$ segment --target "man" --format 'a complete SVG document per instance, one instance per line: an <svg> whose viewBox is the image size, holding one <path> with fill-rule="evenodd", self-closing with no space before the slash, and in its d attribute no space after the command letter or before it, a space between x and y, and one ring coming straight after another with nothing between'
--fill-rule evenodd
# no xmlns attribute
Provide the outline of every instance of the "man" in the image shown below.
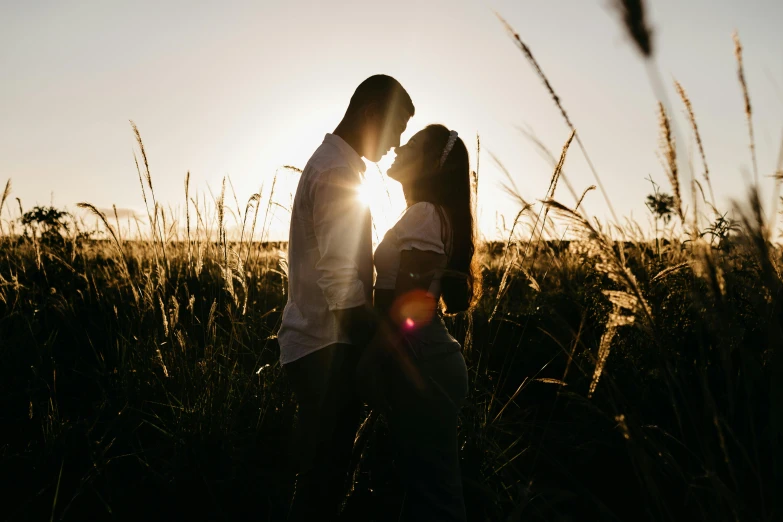
<svg viewBox="0 0 783 522"><path fill-rule="evenodd" d="M362 156L375 163L393 147L398 147L408 121L415 111L409 95L394 78L375 74L357 87L345 115L333 133L326 136L305 167L297 188L292 211L289 240L289 293L278 336L281 352L281 363L287 373L299 403L299 426L296 446L299 468L296 490L288 520L335 520L344 492L361 403L356 394L355 371L362 349L373 335L372 304L373 275L371 218L368 208L357 198L365 167Z"/></svg>

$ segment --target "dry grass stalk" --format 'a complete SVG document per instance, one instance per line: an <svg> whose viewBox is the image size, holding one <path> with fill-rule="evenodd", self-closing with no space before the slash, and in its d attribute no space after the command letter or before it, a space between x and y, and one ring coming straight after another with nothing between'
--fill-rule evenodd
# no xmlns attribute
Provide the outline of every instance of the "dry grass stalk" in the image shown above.
<svg viewBox="0 0 783 522"><path fill-rule="evenodd" d="M543 82L546 88L565 120L568 126L573 129L574 126L560 100L560 98L557 94L529 48L506 20L496 13L496 15L509 33L532 66L539 77Z"/></svg>
<svg viewBox="0 0 783 522"><path fill-rule="evenodd" d="M561 151L560 157L554 168L553 175L550 181L550 186L545 199L548 200L554 199L554 197L558 181L560 179L566 156L576 132L574 129L569 136ZM544 211L543 220L536 248L540 245L547 222L548 212L549 208L544 205ZM551 226L550 231L554 237L556 233L555 224L550 222ZM573 211L578 211L579 205L582 202L580 197ZM588 188L583 195L584 196L590 188Z"/></svg>
<svg viewBox="0 0 783 522"><path fill-rule="evenodd" d="M224 265L228 266L228 254L226 241L224 224L225 216L225 198L226 178L224 177L222 181L221 192L217 204L218 233L219 243L223 248L223 253Z"/></svg>
<svg viewBox="0 0 783 522"><path fill-rule="evenodd" d="M158 300L160 308L162 319L162 323L164 330L164 334L167 338L170 332L166 309L162 299L159 295ZM160 352L157 353L160 355Z"/></svg>
<svg viewBox="0 0 783 522"><path fill-rule="evenodd" d="M131 119L130 123L140 151L145 169L144 174L150 193L152 200L153 208L155 212L154 219L151 219L153 242L156 236L161 243L161 249L164 259L168 265L163 235L158 226L159 223L157 219L158 205L154 191L148 159L144 145L137 126ZM134 158L141 182L141 173L137 159L134 152ZM147 204L146 195L144 195L145 205ZM142 189L144 194L143 184L142 182Z"/></svg>
<svg viewBox="0 0 783 522"><path fill-rule="evenodd" d="M561 386L567 386L566 382L562 380L553 378L533 378L535 379L531 379L535 382L539 382L547 384L553 384Z"/></svg>
<svg viewBox="0 0 783 522"><path fill-rule="evenodd" d="M242 220L243 216L238 200L233 183L230 177L231 176L227 176L228 182L232 192L233 198L234 198L237 212L237 222Z"/></svg>
<svg viewBox="0 0 783 522"><path fill-rule="evenodd" d="M552 200L554 197L558 182L568 151L576 133L573 129L563 147L559 159L554 168L549 187L544 200ZM543 208L543 217L537 245L541 242L546 224L549 208L548 206L544 205ZM537 221L534 225L534 235L537 228L538 222L538 218ZM541 215L539 212L539 218Z"/></svg>
<svg viewBox="0 0 783 522"><path fill-rule="evenodd" d="M1 214L7 199L10 194L12 185L10 177L7 181L2 197L0 200L0 214Z"/></svg>
<svg viewBox="0 0 783 522"><path fill-rule="evenodd" d="M745 239L756 252L756 256L766 280L766 284L776 296L778 292L783 292L783 279L775 259L778 255L771 242L772 230L766 220L760 198L758 187L750 187L748 199L748 208L735 208L740 217L742 228L745 233Z"/></svg>
<svg viewBox="0 0 783 522"><path fill-rule="evenodd" d="M119 238L111 225L108 221L106 215L93 205L86 202L76 203L78 208L86 209L96 216L103 224L109 233L118 252L122 261L122 268L130 286L137 305L139 297L135 286L132 280L123 246ZM116 215L116 206L115 208L115 217Z"/></svg>
<svg viewBox="0 0 783 522"><path fill-rule="evenodd" d="M261 197L261 193L254 193L248 200L243 217L243 220L240 235L240 249L244 240L244 236L246 228L247 222L251 208L256 208L259 202ZM252 238L250 238L248 247L249 249L252 242Z"/></svg>
<svg viewBox="0 0 783 522"><path fill-rule="evenodd" d="M683 262L676 265L671 266L658 272L650 281L657 281L662 279L673 273L677 272L684 268L689 266L691 264L688 262Z"/></svg>
<svg viewBox="0 0 783 522"><path fill-rule="evenodd" d="M646 58L650 58L653 54L651 33L652 31L646 22L645 9L643 0L614 0L614 6L621 16L624 25L629 35L639 51Z"/></svg>
<svg viewBox="0 0 783 522"><path fill-rule="evenodd" d="M514 221L504 255L503 263L504 271L495 301L493 312L490 314L489 321L493 319L496 313L500 303L508 288L508 282L511 270L514 265L516 260L516 256L508 257L509 248L516 225L524 212L530 209L530 205L524 203L523 199L517 195L517 196L523 203L523 207L518 214ZM547 190L546 200L552 199L555 193L560 175L570 146L576 134L576 130L572 130L561 152L561 155L554 169L550 184ZM549 207L544 206L537 216L536 220L533 226L530 240L525 250L523 258L527 258L531 246L535 237L539 222L541 222L541 228L538 239L536 243L536 250L542 239L547 220ZM508 177L515 190L517 189L513 181L506 171ZM507 191L511 190L507 187L505 187Z"/></svg>
<svg viewBox="0 0 783 522"><path fill-rule="evenodd" d="M184 184L185 194L185 205L186 227L187 238L188 248L188 268L190 268L192 261L192 251L191 232L190 227L189 204L189 193L190 177L190 173L191 172L187 171Z"/></svg>
<svg viewBox="0 0 783 522"><path fill-rule="evenodd" d="M157 219L157 206L152 188L152 182L145 150L143 146L143 142L137 127L133 121L130 121L134 135L140 148L145 168L146 177L153 201L153 208L155 212L155 216L153 217L148 201L142 173L135 150L133 153L134 160L139 178L142 194L150 225L151 241L156 265L160 263L158 254L157 241L156 239L159 235L156 225Z"/></svg>
<svg viewBox="0 0 783 522"><path fill-rule="evenodd" d="M707 199L702 185L697 179L693 179L693 184L692 188L698 188L699 192L700 193L702 197L702 201L709 205L711 208L712 206L713 211L717 212L717 210L713 204Z"/></svg>
<svg viewBox="0 0 783 522"><path fill-rule="evenodd" d="M553 168L556 164L557 160L549 149L529 128L524 128L517 126L517 128L527 139L533 143L540 154ZM569 191L575 202L579 200L573 186L570 182L564 170L563 169L560 176Z"/></svg>
<svg viewBox="0 0 783 522"><path fill-rule="evenodd" d="M161 236L161 240L163 244L168 243L168 236L167 232L168 230L165 212L164 208L160 205L156 205L156 211L160 217L160 222L162 226Z"/></svg>
<svg viewBox="0 0 783 522"><path fill-rule="evenodd" d="M684 224L684 214L682 208L682 203L680 186L678 174L678 170L676 148L672 131L671 123L664 107L663 103L659 102L660 147L665 160L664 168L671 184L672 188L676 212Z"/></svg>
<svg viewBox="0 0 783 522"><path fill-rule="evenodd" d="M154 221L154 225L157 231L166 271L170 269L170 265L168 261L166 250L167 241L164 233L166 229L165 211L162 206L155 202L154 204L155 208ZM159 273L161 267L158 267ZM153 201L154 199L154 193L153 195Z"/></svg>
<svg viewBox="0 0 783 522"><path fill-rule="evenodd" d="M726 293L726 285L724 272L710 246L705 242L700 240L695 242L692 250L693 254L693 258L689 263L695 276L704 280L707 284L715 299L721 299Z"/></svg>
<svg viewBox="0 0 783 522"><path fill-rule="evenodd" d="M147 199L146 192L142 175L139 164L138 159L135 152L133 154L136 167L139 178L142 195L145 206L150 223L152 223L152 216L149 209L149 204ZM152 230L154 234L154 229L152 229Z"/></svg>
<svg viewBox="0 0 783 522"><path fill-rule="evenodd" d="M2 215L2 211L4 207L6 201L11 191L11 180L10 177L7 181L2 197L0 200L0 216ZM3 232L2 225L2 221L0 219L0 234L4 233Z"/></svg>
<svg viewBox="0 0 783 522"><path fill-rule="evenodd" d="M575 132L575 127L567 113L554 89L527 45L522 40L518 33L515 32L508 22L497 13L495 14L515 41L542 81L559 110L570 130ZM576 133L575 138L596 181L600 189L615 222L620 222L598 174L593 164L579 135Z"/></svg>
<svg viewBox="0 0 783 522"><path fill-rule="evenodd" d="M744 73L744 67L742 53L742 45L738 33L735 31L732 36L735 46L735 55L738 67L738 77L743 93L745 114L747 122L750 142L750 148L754 177L754 182L758 185L758 174L755 147L755 143L752 119L752 109L746 81Z"/></svg>
<svg viewBox="0 0 783 522"><path fill-rule="evenodd" d="M567 153L574 138L577 131L573 129L562 149L560 157L554 169L552 177L550 180L550 185L547 194L547 199L552 199L554 196L557 184L560 177Z"/></svg>
<svg viewBox="0 0 783 522"><path fill-rule="evenodd" d="M770 217L770 226L774 229L777 221L779 196L781 183L783 180L783 140L781 140L781 144L779 150L777 163L774 175L773 175L775 182L775 187L773 192Z"/></svg>
<svg viewBox="0 0 783 522"><path fill-rule="evenodd" d="M156 351L161 368L163 372L164 377L168 378L169 377L169 373L164 361L161 353L159 347ZM165 321L165 317L164 315L164 319Z"/></svg>
<svg viewBox="0 0 783 522"><path fill-rule="evenodd" d="M88 210L92 213L102 222L114 241L114 243L120 253L124 256L121 243L113 227L108 221L106 215L93 205L85 202L79 202L76 207Z"/></svg>
<svg viewBox="0 0 783 522"><path fill-rule="evenodd" d="M527 205L520 210L513 221L504 250L501 264L504 268L502 277L498 287L498 291L492 313L491 313L487 322L491 322L497 312L500 303L508 287L508 282L510 274L510 267L512 266L514 258L513 257L509 258L509 254L517 224L518 224L523 214L530 209L530 205Z"/></svg>
<svg viewBox="0 0 783 522"><path fill-rule="evenodd" d="M571 341L571 348L568 354L566 365L564 370L563 375L561 380L565 382L570 368L574 360L574 354L581 341L582 334L584 330L587 317L586 313L583 312L580 322L578 331L574 335Z"/></svg>
<svg viewBox="0 0 783 522"><path fill-rule="evenodd" d="M264 187L264 183L262 180L262 184L258 193L253 195L259 198L255 201L254 210L254 215L248 240L251 245L253 241L255 229L259 213L260 201L263 195ZM249 247L246 254L245 261L246 266L249 262L249 260L252 249Z"/></svg>
<svg viewBox="0 0 783 522"><path fill-rule="evenodd" d="M783 140L781 140L781 145L779 151L776 170L775 177L778 180L783 180ZM10 184L10 179L9 182Z"/></svg>
<svg viewBox="0 0 783 522"><path fill-rule="evenodd" d="M555 215L569 224L574 230L580 239L586 242L590 250L590 255L597 258L596 269L604 273L626 293L634 302L633 311L643 319L644 327L654 328L654 320L651 309L648 304L634 275L626 265L622 248L615 250L615 242L600 230L594 226L585 218L573 210L553 200L543 202L553 211Z"/></svg>
<svg viewBox="0 0 783 522"><path fill-rule="evenodd" d="M112 206L116 224L117 226L117 234L119 241L119 242L122 247L123 241L123 240L121 232L121 226L119 220L116 204L113 204Z"/></svg>
<svg viewBox="0 0 783 522"><path fill-rule="evenodd" d="M135 123L130 119L130 123L136 139L139 146L145 168L146 178L149 187L151 191L153 190L152 181L150 172L148 159L146 153L140 133Z"/></svg>
<svg viewBox="0 0 783 522"><path fill-rule="evenodd" d="M480 137L477 131L476 138L476 169L472 172L473 192L473 209L474 219L478 219L478 200L479 178L480 156L481 148Z"/></svg>
<svg viewBox="0 0 783 522"><path fill-rule="evenodd" d="M265 240L267 230L267 224L269 217L270 213L270 209L274 206L273 200L279 172L280 171L276 170L272 182L272 184L263 222L262 221L261 240L262 244ZM295 167L289 166L285 166L282 168L293 170L297 172L301 173L301 170ZM269 224L271 228L271 220Z"/></svg>
<svg viewBox="0 0 783 522"><path fill-rule="evenodd" d="M596 185L591 185L585 189L580 197L579 197L573 210L575 213L579 213L579 210L582 203L588 192L596 189ZM566 227L563 232L560 238L561 243L564 240L568 233L570 227ZM557 262L560 263L559 259Z"/></svg>
<svg viewBox="0 0 783 522"><path fill-rule="evenodd" d="M655 62L652 43L652 31L648 25L646 19L645 0L613 0L614 6L621 16L624 27L644 59L649 79L654 92L664 107L670 107L666 90ZM684 170L688 177L692 189L694 176L689 163L685 162ZM698 213L694 207L694 217L692 235L698 235L697 223ZM670 142L682 140L680 132L671 132ZM680 150L686 150L684 144L680 141ZM672 128L677 125L673 121L668 124ZM682 215L681 203L678 214ZM694 194L694 206L697 204Z"/></svg>
<svg viewBox="0 0 783 522"><path fill-rule="evenodd" d="M704 171L703 176L709 188L712 205L715 205L715 198L709 175L709 170L704 149L703 144L690 98L685 90L679 82L675 80L674 82L675 88L685 106L689 121L693 130L695 139L703 165Z"/></svg>
<svg viewBox="0 0 783 522"><path fill-rule="evenodd" d="M576 205L574 209L576 212L579 209L584 199L589 191L597 189L595 185L591 185L585 189L582 194L578 200Z"/></svg>
<svg viewBox="0 0 783 522"><path fill-rule="evenodd" d="M500 182L501 188L513 199L517 201L522 208L532 206L525 200L510 173L503 163L502 163L493 153L489 152L490 156L495 163L504 175L507 180Z"/></svg>
<svg viewBox="0 0 783 522"><path fill-rule="evenodd" d="M604 332L600 340L594 371L588 391L588 398L591 398L595 391L602 375L607 360L611 350L611 345L619 327L632 324L635 317L623 314L621 306L615 305L611 313ZM624 292L618 292L624 299L631 296ZM605 293L611 292L607 290Z"/></svg>

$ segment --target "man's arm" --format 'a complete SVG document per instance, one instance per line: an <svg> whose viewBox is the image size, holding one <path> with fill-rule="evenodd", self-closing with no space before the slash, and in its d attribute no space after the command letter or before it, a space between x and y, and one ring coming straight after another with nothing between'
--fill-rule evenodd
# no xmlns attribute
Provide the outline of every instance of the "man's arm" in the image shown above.
<svg viewBox="0 0 783 522"><path fill-rule="evenodd" d="M358 175L348 169L334 169L323 173L315 183L312 196L314 228L319 250L320 258L316 265L319 275L318 284L324 294L330 310L335 314L341 327L357 345L365 344L374 333L375 321L371 307L366 298L364 286L359 277L358 256L366 254L360 250L366 248L364 236L367 232L368 209L358 200Z"/></svg>

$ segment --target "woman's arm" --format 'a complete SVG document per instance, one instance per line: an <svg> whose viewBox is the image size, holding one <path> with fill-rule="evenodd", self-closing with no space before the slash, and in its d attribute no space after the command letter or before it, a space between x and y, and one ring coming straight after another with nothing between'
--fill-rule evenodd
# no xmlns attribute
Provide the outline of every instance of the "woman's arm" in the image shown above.
<svg viewBox="0 0 783 522"><path fill-rule="evenodd" d="M437 288L431 288L433 280L441 275L437 273L446 266L447 258L444 254L424 250L413 249L402 251L394 294L390 297L387 293L384 297L387 308L386 316L393 325L402 331L415 329L430 323L436 314L439 292Z"/></svg>
<svg viewBox="0 0 783 522"><path fill-rule="evenodd" d="M395 289L375 289L374 306L377 312L383 317L388 317L395 303L399 298L408 294L414 290L429 290L436 271L445 267L447 262L447 257L443 254L432 251L413 249L400 252L400 262Z"/></svg>
<svg viewBox="0 0 783 522"><path fill-rule="evenodd" d="M447 256L444 254L426 250L419 250L414 248L410 250L404 250L401 252L399 269L397 277L395 297L404 295L413 290L418 289L428 291L437 270L444 269L447 265Z"/></svg>

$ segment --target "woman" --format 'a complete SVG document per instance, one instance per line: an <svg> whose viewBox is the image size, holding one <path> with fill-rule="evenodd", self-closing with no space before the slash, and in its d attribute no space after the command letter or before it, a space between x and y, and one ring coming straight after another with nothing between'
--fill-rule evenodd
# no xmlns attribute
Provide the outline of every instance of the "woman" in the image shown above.
<svg viewBox="0 0 783 522"><path fill-rule="evenodd" d="M387 174L402 185L408 207L402 217L386 235L375 252L376 279L375 306L383 321L360 366L360 375L377 391L380 387L386 412L397 448L398 464L406 492L401 520L409 521L466 521L458 456L457 423L460 407L467 393L467 371L460 344L447 332L440 313L453 314L467 311L476 300L479 285L475 263L475 231L472 211L469 160L466 146L456 133L441 125L430 125L412 137L408 143L397 150L397 158Z"/></svg>

